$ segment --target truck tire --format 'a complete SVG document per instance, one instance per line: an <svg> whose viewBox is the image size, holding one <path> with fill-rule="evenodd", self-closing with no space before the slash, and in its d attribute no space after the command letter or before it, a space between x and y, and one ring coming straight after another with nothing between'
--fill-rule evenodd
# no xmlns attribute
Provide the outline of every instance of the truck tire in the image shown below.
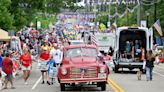
<svg viewBox="0 0 164 92"><path fill-rule="evenodd" d="M101 91L105 91L106 89L106 82L101 82Z"/></svg>
<svg viewBox="0 0 164 92"><path fill-rule="evenodd" d="M65 84L64 83L60 83L60 87L61 91L65 91Z"/></svg>

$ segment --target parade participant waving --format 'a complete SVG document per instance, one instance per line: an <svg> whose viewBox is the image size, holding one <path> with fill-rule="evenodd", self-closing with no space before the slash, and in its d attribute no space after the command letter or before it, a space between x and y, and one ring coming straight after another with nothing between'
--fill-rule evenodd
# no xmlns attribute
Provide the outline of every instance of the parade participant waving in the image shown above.
<svg viewBox="0 0 164 92"><path fill-rule="evenodd" d="M48 42L44 42L44 43L41 47L41 52L44 52L44 48L47 48L49 52L50 49L49 44Z"/></svg>
<svg viewBox="0 0 164 92"><path fill-rule="evenodd" d="M40 55L40 60L42 64L43 68L42 66L42 69L40 69L42 73L42 84L44 84L44 75L46 72L46 77L47 75L47 66L46 68L47 65L46 64L49 59L50 55L49 50L48 52L48 48L45 47L44 50ZM50 84L48 80L48 77L47 80L47 84L51 85Z"/></svg>
<svg viewBox="0 0 164 92"><path fill-rule="evenodd" d="M30 76L31 64L32 59L31 58L31 54L30 54L28 49L24 49L24 53L20 56L20 63L22 67L21 68L23 71L25 84L29 84L27 82L27 80L29 77Z"/></svg>

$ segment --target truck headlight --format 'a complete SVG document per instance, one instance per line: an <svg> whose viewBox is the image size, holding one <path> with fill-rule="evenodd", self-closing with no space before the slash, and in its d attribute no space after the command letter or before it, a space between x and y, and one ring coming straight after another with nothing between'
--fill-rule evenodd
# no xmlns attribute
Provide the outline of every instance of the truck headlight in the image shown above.
<svg viewBox="0 0 164 92"><path fill-rule="evenodd" d="M100 73L105 73L105 67L100 67Z"/></svg>
<svg viewBox="0 0 164 92"><path fill-rule="evenodd" d="M67 74L67 70L66 69L62 69L61 73L63 74L61 75L66 75Z"/></svg>

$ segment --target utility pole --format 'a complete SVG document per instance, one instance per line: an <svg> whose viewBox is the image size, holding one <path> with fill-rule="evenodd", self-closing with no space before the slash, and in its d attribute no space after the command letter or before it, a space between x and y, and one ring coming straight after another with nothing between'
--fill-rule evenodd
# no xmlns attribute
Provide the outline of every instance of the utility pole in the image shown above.
<svg viewBox="0 0 164 92"><path fill-rule="evenodd" d="M126 10L126 14L127 22L127 26L129 26L129 15L128 8L128 4L127 2Z"/></svg>
<svg viewBox="0 0 164 92"><path fill-rule="evenodd" d="M157 15L157 10L156 12L157 8L157 0L154 0L154 22L156 22L157 18L156 19Z"/></svg>
<svg viewBox="0 0 164 92"><path fill-rule="evenodd" d="M141 14L141 0L138 0L138 4L137 15L137 25L140 26Z"/></svg>
<svg viewBox="0 0 164 92"><path fill-rule="evenodd" d="M109 2L109 6L108 9L109 7L108 18L108 23L110 20L110 8L111 2Z"/></svg>
<svg viewBox="0 0 164 92"><path fill-rule="evenodd" d="M93 10L95 18L94 22L95 21L96 21L97 14L96 14L98 10L97 9L96 1L93 0L93 4L94 8Z"/></svg>

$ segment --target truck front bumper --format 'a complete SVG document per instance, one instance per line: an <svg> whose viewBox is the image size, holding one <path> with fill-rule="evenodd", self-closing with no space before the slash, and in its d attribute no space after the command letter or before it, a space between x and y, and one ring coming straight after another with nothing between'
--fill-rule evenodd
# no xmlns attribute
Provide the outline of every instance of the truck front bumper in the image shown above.
<svg viewBox="0 0 164 92"><path fill-rule="evenodd" d="M60 83L77 83L90 82L102 82L107 81L107 78L75 78L71 79L60 79Z"/></svg>

